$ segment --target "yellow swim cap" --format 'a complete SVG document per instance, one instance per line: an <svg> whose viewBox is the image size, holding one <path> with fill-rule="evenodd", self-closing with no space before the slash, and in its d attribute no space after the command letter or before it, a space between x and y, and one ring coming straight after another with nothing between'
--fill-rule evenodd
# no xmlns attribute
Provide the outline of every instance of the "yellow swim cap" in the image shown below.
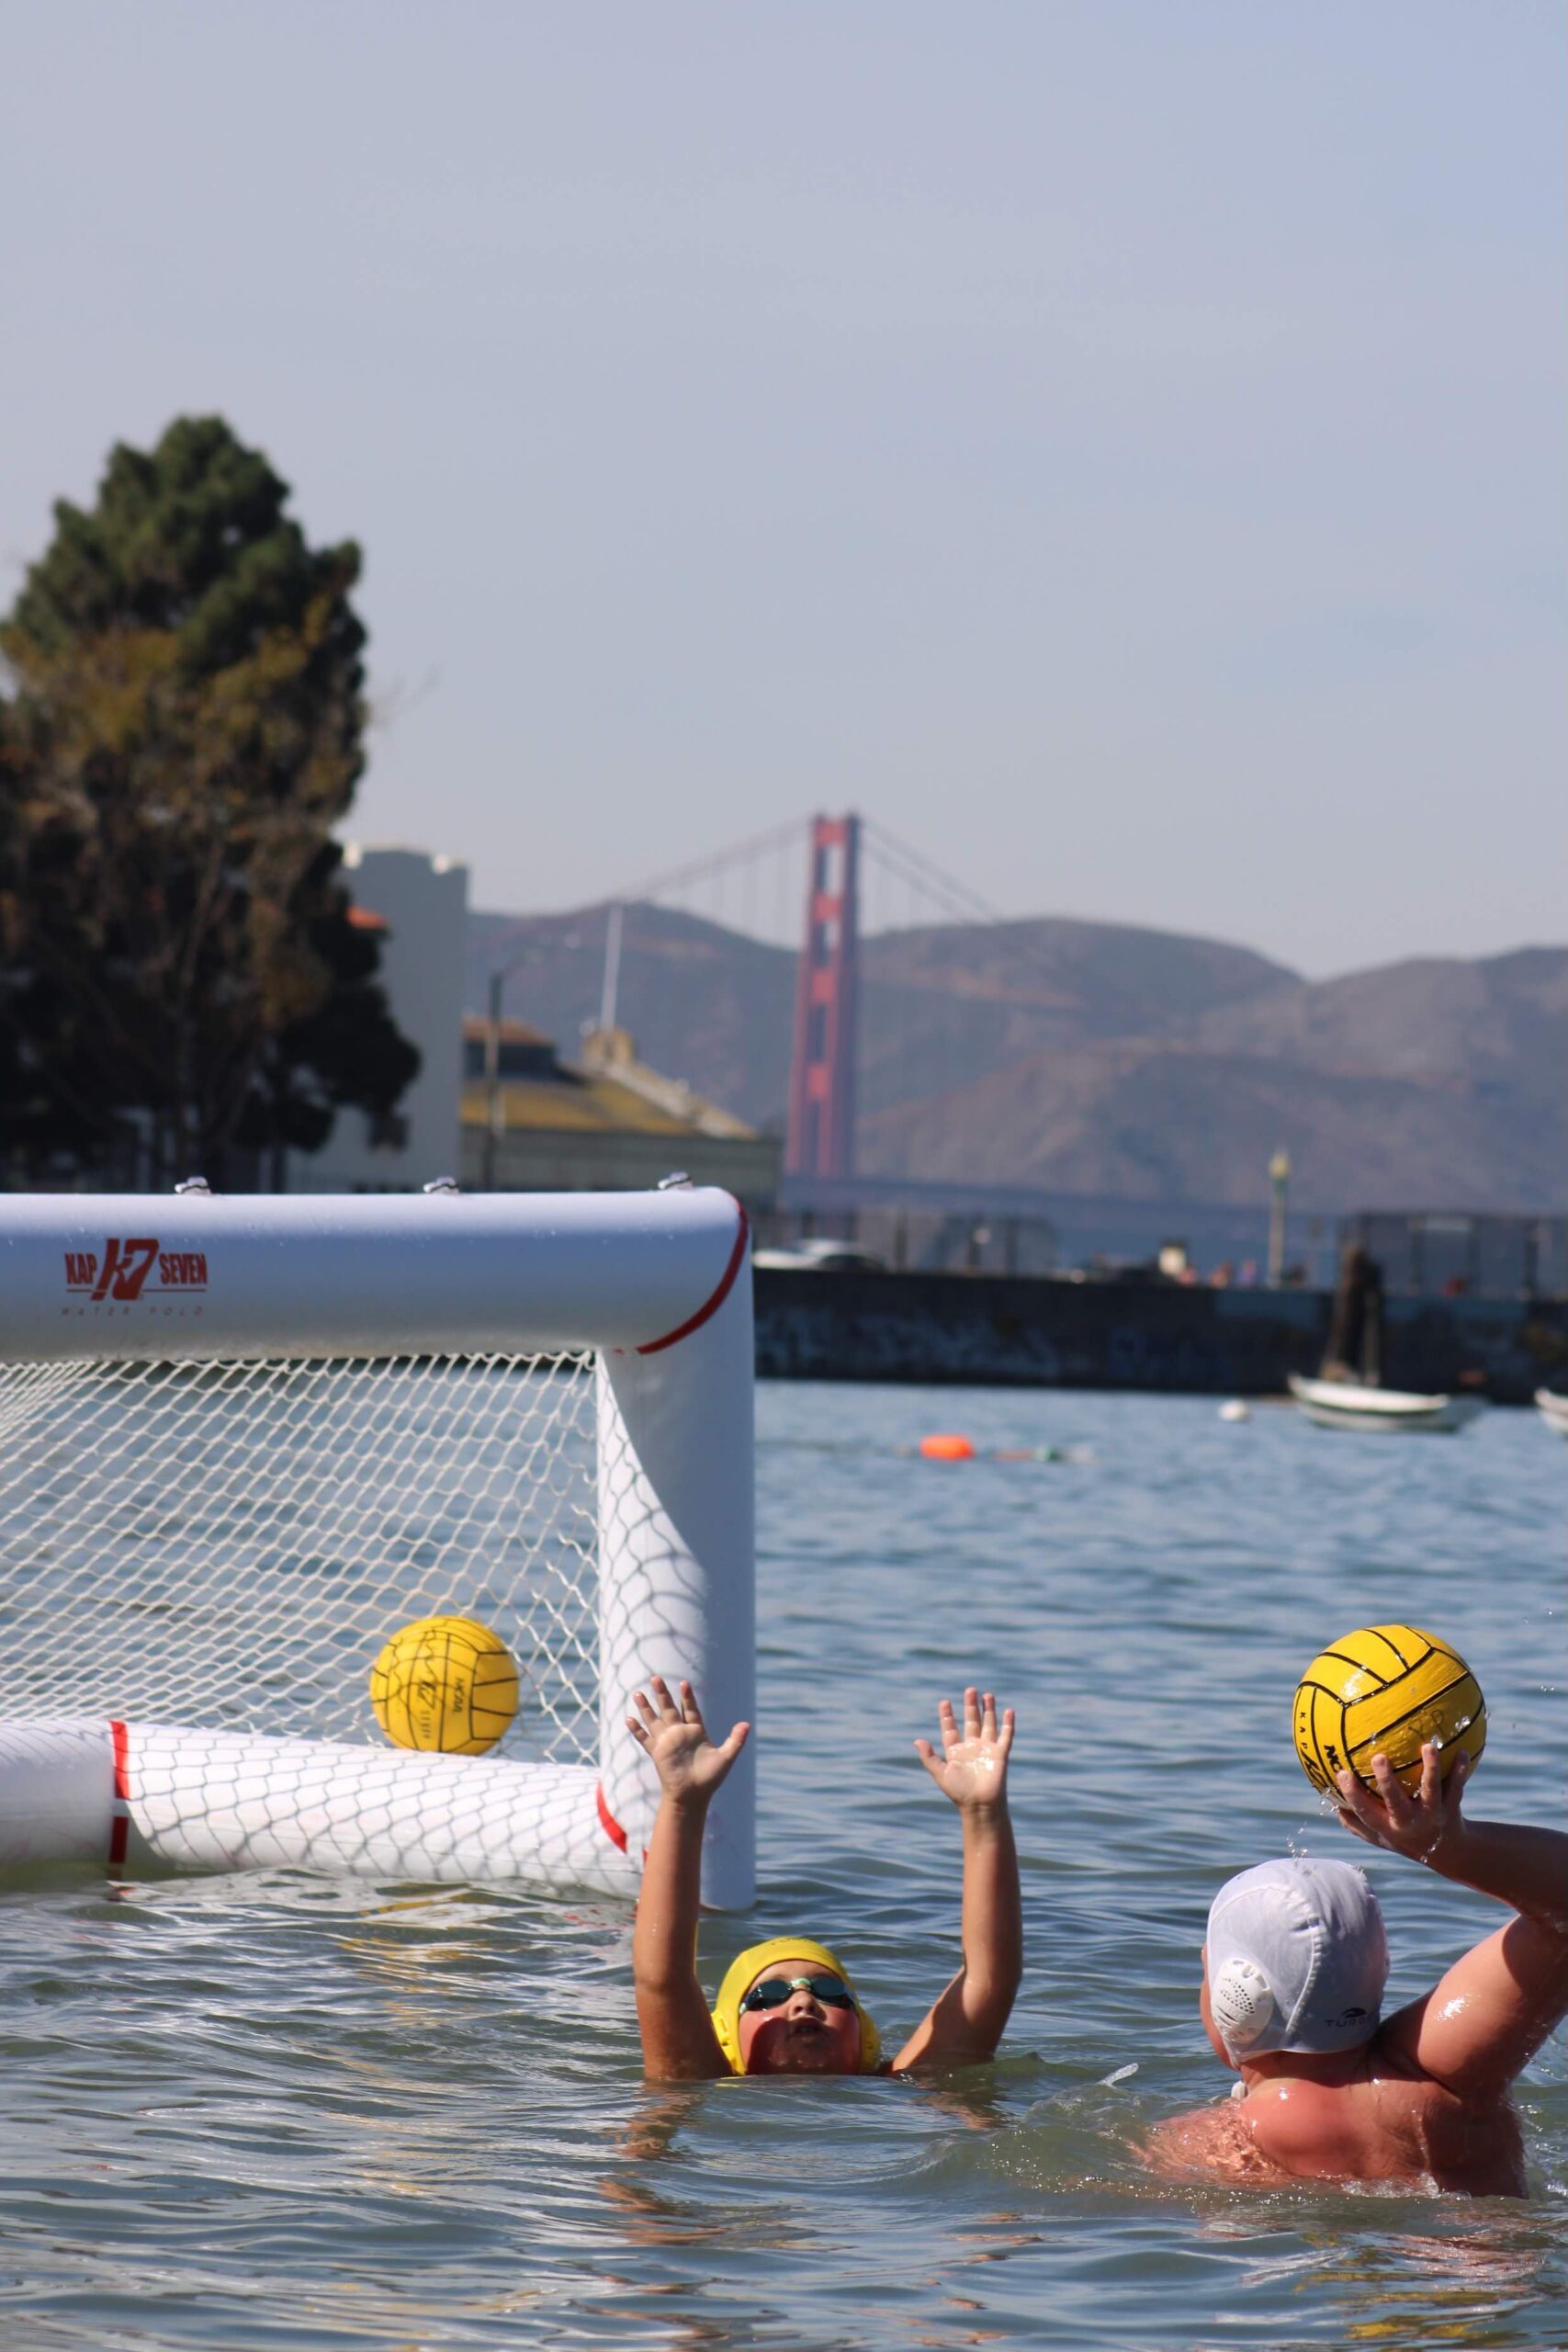
<svg viewBox="0 0 1568 2352"><path fill-rule="evenodd" d="M716 2038L734 2075L744 2074L739 2038L739 2004L744 1992L771 1962L792 1957L807 1960L839 1976L852 1994L856 1990L849 1973L830 1950L807 1937L784 1935L753 1945L738 1955L725 1973L712 2014ZM857 2014L860 2029L860 2072L874 2071L881 2056L879 2031L857 1997Z"/></svg>

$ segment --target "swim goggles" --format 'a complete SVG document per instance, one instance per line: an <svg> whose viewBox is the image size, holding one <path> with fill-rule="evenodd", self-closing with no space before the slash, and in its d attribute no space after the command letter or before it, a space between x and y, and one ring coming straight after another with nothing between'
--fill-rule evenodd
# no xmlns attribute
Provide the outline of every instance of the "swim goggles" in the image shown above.
<svg viewBox="0 0 1568 2352"><path fill-rule="evenodd" d="M840 1977L830 1974L822 1973L785 1978L782 1976L763 1978L741 1996L739 2007L742 2012L771 2010L783 2006L796 1989L807 1988L822 2006L854 2010L859 2007L853 1995Z"/></svg>

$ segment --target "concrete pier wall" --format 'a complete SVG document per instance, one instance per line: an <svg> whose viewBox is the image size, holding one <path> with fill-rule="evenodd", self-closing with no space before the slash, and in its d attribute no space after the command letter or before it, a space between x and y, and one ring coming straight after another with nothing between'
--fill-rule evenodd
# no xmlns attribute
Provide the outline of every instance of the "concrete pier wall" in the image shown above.
<svg viewBox="0 0 1568 2352"><path fill-rule="evenodd" d="M758 1374L765 1377L915 1383L1107 1388L1235 1396L1280 1394L1289 1372L1315 1373L1326 1340L1333 1295L1328 1291L1187 1288L1154 1282L1083 1283L1000 1276L763 1269L754 1272ZM1384 1385L1430 1393L1469 1386L1498 1402L1527 1403L1537 1385L1568 1385L1568 1301L1393 1297L1384 1306Z"/></svg>

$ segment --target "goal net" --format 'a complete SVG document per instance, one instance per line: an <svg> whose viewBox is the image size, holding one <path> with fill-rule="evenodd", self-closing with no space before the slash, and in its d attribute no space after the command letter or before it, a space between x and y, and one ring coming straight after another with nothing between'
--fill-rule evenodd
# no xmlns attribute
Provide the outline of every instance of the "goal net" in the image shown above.
<svg viewBox="0 0 1568 2352"><path fill-rule="evenodd" d="M164 1733L201 1735L200 1769L181 1795L181 1859L226 1743L223 1854L251 1840L255 1808L233 1794L267 1774L265 1743L288 1743L296 1783L317 1770L300 1743L331 1743L338 1774L396 1812L401 1788L436 1786L448 1814L484 1799L497 1820L514 1804L503 1770L530 1770L535 1811L568 1804L634 1868L647 1842L658 1786L624 1722L630 1691L656 1673L691 1679L717 1720L752 1714L751 1342L744 1219L727 1194L686 1189L659 1194L244 1200L0 1195L0 1854L42 1851L33 1830L6 1833L27 1806L6 1766L7 1727L98 1719L113 1729L117 1791L131 1804L121 1752L141 1724L167 1779L184 1770ZM511 1729L483 1759L389 1752L369 1702L369 1669L389 1636L414 1619L446 1613L476 1617L503 1639L519 1671L520 1701ZM714 1809L704 1881L708 1901L742 1905L751 1895L751 1766L747 1754ZM421 1835L365 1849L367 1861L435 1851Z"/></svg>
<svg viewBox="0 0 1568 2352"><path fill-rule="evenodd" d="M447 1612L477 1617L504 1640L520 1672L519 1712L496 1751L593 1761L600 1734L593 1362L580 1351L554 1355L102 1364L92 1361L0 1367L0 1588L6 1623L6 1710L29 1715L91 1713L349 1741L379 1738L367 1695L370 1665L390 1633L414 1618Z"/></svg>

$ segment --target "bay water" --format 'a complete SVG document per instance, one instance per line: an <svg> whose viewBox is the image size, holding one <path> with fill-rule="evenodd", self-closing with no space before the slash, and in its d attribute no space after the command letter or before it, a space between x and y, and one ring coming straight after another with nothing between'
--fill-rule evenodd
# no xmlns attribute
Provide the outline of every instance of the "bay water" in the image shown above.
<svg viewBox="0 0 1568 2352"><path fill-rule="evenodd" d="M754 1915L705 1924L702 1964L710 1987L741 1943L797 1928L840 1948L894 2045L957 1962L959 1826L910 1745L967 1679L992 1687L1020 1715L1012 1776L1026 1906L1026 1981L995 2064L931 2083L787 2081L649 2088L639 2073L625 1905L489 1890L381 1885L282 1872L110 1884L77 1871L0 1888L0 2340L8 2347L944 2347L1012 2341L1095 2352L1393 2344L1401 2350L1560 2345L1568 2267L1568 2097L1560 2036L1519 2086L1532 2192L1524 2203L1307 2187L1268 2193L1152 2178L1136 2145L1155 2120L1227 2091L1196 2019L1198 1954L1208 1900L1232 1870L1291 1849L1363 1860L1390 1920L1393 2006L1412 1996L1503 1915L1495 1906L1351 1841L1312 1795L1291 1748L1290 1695L1306 1659L1352 1625L1400 1619L1440 1633L1470 1657L1489 1700L1490 1742L1467 1803L1479 1816L1563 1819L1562 1533L1568 1449L1531 1414L1495 1411L1460 1438L1359 1438L1314 1431L1282 1406L1228 1426L1209 1399L771 1385L759 1391L760 1902ZM976 1459L928 1463L910 1450L931 1430L966 1432Z"/></svg>

